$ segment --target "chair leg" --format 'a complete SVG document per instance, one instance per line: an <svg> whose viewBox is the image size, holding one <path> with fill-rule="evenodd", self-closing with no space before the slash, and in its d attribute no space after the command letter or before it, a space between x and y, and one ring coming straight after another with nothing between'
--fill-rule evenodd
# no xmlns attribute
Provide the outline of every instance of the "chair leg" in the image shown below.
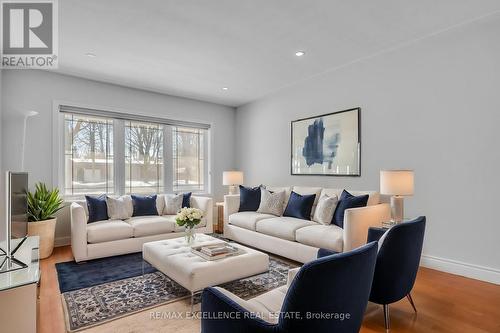
<svg viewBox="0 0 500 333"><path fill-rule="evenodd" d="M385 327L387 333L390 329L390 317L389 306L388 304L384 304L383 307L384 311L384 315Z"/></svg>
<svg viewBox="0 0 500 333"><path fill-rule="evenodd" d="M410 292L407 296L407 298L413 308L415 312L416 314L417 312L417 310L411 295L411 294Z"/></svg>

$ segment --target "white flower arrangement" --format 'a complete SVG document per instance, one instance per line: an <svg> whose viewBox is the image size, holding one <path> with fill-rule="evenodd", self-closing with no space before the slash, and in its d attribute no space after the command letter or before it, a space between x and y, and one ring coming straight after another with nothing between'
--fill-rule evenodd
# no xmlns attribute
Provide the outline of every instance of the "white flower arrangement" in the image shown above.
<svg viewBox="0 0 500 333"><path fill-rule="evenodd" d="M187 228L193 228L200 223L202 218L203 218L203 213L200 209L194 208L187 208L185 207L180 210L176 216L176 223L180 226L184 226Z"/></svg>

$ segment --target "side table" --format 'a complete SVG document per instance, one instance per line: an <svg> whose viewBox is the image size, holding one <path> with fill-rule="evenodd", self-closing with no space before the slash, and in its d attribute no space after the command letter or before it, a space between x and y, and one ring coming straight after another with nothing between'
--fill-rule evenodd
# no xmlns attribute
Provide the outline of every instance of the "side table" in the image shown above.
<svg viewBox="0 0 500 333"><path fill-rule="evenodd" d="M217 222L214 226L214 232L217 233L222 234L224 230L224 202L216 202L216 205L218 213Z"/></svg>

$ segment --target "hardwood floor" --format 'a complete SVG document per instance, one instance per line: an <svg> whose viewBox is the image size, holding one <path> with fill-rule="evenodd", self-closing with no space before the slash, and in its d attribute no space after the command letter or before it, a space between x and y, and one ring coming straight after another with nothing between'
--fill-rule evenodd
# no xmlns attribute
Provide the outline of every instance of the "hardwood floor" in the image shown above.
<svg viewBox="0 0 500 333"><path fill-rule="evenodd" d="M391 306L391 332L411 332L496 333L500 333L500 286L457 276L421 267L418 274L416 284L412 293L418 311L416 315L406 299L400 301ZM72 260L72 256L70 246L55 248L53 255L41 262L42 273L40 287L40 307L38 327L39 333L66 333L60 296L55 268L55 263ZM199 322L192 320L172 320L159 323L149 318L150 309L142 312L89 330L89 332L174 332L199 332ZM361 331L362 333L384 332L384 323L382 307L369 303ZM179 302L160 307L161 311L187 309L187 304Z"/></svg>

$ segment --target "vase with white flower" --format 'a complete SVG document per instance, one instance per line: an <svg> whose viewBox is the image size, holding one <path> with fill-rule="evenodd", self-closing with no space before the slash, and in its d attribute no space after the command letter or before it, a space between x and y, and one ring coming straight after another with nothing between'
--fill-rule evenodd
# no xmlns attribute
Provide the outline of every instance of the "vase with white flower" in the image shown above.
<svg viewBox="0 0 500 333"><path fill-rule="evenodd" d="M185 227L185 238L188 245L192 244L195 238L195 231L194 233L195 228L201 221L203 217L203 213L200 209L194 208L187 208L185 207L180 210L176 216L176 221L177 225L181 227Z"/></svg>

